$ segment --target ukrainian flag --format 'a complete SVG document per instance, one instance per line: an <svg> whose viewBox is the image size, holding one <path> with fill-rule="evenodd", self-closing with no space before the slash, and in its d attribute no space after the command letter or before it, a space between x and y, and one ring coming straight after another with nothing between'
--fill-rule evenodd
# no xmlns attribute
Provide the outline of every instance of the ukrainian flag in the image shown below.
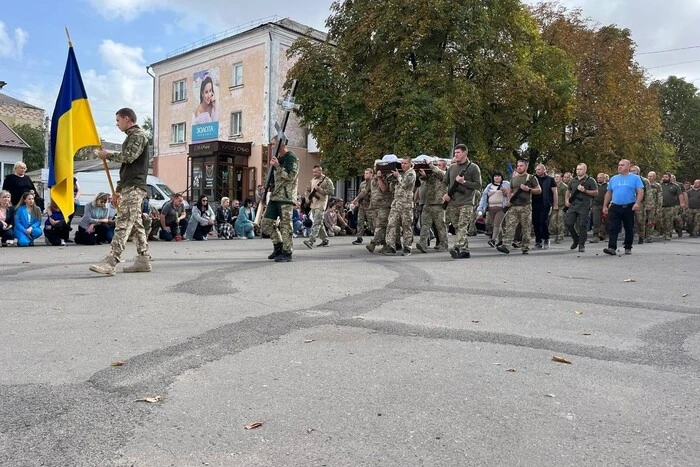
<svg viewBox="0 0 700 467"><path fill-rule="evenodd" d="M73 181L74 161L74 156L79 149L88 146L100 146L101 142L95 125L73 48L70 46L65 70L62 83L56 103L51 124L49 155L49 176L48 185L51 190L51 198L58 206L66 219L74 212L74 185Z"/></svg>

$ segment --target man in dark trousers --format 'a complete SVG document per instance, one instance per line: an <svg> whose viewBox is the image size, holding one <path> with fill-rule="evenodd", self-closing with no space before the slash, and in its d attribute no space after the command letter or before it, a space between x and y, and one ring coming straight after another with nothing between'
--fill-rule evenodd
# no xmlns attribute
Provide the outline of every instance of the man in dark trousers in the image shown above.
<svg viewBox="0 0 700 467"><path fill-rule="evenodd" d="M603 214L608 215L609 227L609 236L608 247L603 250L607 255L616 255L618 237L623 225L625 230L624 250L627 255L631 254L634 237L634 213L640 209L642 200L644 196L644 186L641 178L637 175L630 173L630 160L622 159L618 165L618 174L612 177L609 182L603 205Z"/></svg>
<svg viewBox="0 0 700 467"><path fill-rule="evenodd" d="M532 222L535 234L535 248L540 249L548 249L550 244L549 221L549 214L552 209L558 209L558 196L557 185L553 177L546 174L546 167L542 164L538 164L535 169L535 173L541 188L541 194L532 194Z"/></svg>

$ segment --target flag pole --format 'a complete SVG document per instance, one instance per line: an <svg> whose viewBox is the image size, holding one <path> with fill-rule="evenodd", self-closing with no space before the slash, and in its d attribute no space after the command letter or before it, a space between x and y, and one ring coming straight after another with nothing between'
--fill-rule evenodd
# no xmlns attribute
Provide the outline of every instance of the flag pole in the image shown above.
<svg viewBox="0 0 700 467"><path fill-rule="evenodd" d="M113 200L113 204L118 212L118 203L111 175L109 171L109 167L107 161L104 159L102 159L103 165L110 188ZM65 27L65 31L68 41L69 48L72 48L73 46L69 31L66 25ZM100 144L99 149L101 150L104 148Z"/></svg>
<svg viewBox="0 0 700 467"><path fill-rule="evenodd" d="M66 25L65 27L65 31L67 36L69 47L73 47L69 31Z"/></svg>

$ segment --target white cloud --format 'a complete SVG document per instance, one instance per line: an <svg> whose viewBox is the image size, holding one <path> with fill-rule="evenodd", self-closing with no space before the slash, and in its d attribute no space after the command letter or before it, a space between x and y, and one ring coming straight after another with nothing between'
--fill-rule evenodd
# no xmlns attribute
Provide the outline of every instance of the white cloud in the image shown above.
<svg viewBox="0 0 700 467"><path fill-rule="evenodd" d="M133 47L110 40L103 40L98 49L103 66L100 70L92 69L80 70L100 137L111 142L121 142L125 136L115 125L115 112L121 107L130 107L137 113L139 124L148 116L152 116L153 83L151 78L146 72L146 63L143 57L143 50L138 47ZM57 81L38 86L28 86L18 92L25 101L44 108L50 118L60 85L60 77Z"/></svg>
<svg viewBox="0 0 700 467"><path fill-rule="evenodd" d="M207 37L230 28L275 15L280 18L289 17L295 20L316 28L322 28L327 17L332 0L307 0L303 2L290 2L286 0L273 0L266 2L251 2L247 0L208 0L199 4L190 0L88 0L94 9L107 19L119 19L130 21L145 13L152 13L160 11L171 11L179 17L175 25L184 31L201 31L202 37Z"/></svg>
<svg viewBox="0 0 700 467"><path fill-rule="evenodd" d="M18 27L14 29L13 38L8 33L5 24L0 20L0 57L5 58L21 58L22 56L24 47L28 39L28 33L22 29Z"/></svg>

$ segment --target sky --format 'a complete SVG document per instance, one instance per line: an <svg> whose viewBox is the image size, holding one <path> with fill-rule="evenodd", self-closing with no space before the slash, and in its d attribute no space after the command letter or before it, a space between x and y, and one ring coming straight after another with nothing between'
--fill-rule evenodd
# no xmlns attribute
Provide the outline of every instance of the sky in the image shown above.
<svg viewBox="0 0 700 467"><path fill-rule="evenodd" d="M1 92L44 109L51 116L67 58L67 39L63 27L68 27L100 136L107 141L122 142L123 136L115 126L114 112L121 107L133 107L141 121L152 114L152 78L145 72L148 65L163 59L171 52L228 30L249 27L287 17L324 31L332 0L269 0L262 2L235 0L207 0L198 2L178 0L38 0L27 2L6 2L0 13L0 80L8 82ZM582 9L584 15L600 25L612 24L630 29L637 46L636 60L647 69L651 78L664 80L671 75L683 77L700 87L700 36L696 33L700 20L700 0L560 0L563 6Z"/></svg>

